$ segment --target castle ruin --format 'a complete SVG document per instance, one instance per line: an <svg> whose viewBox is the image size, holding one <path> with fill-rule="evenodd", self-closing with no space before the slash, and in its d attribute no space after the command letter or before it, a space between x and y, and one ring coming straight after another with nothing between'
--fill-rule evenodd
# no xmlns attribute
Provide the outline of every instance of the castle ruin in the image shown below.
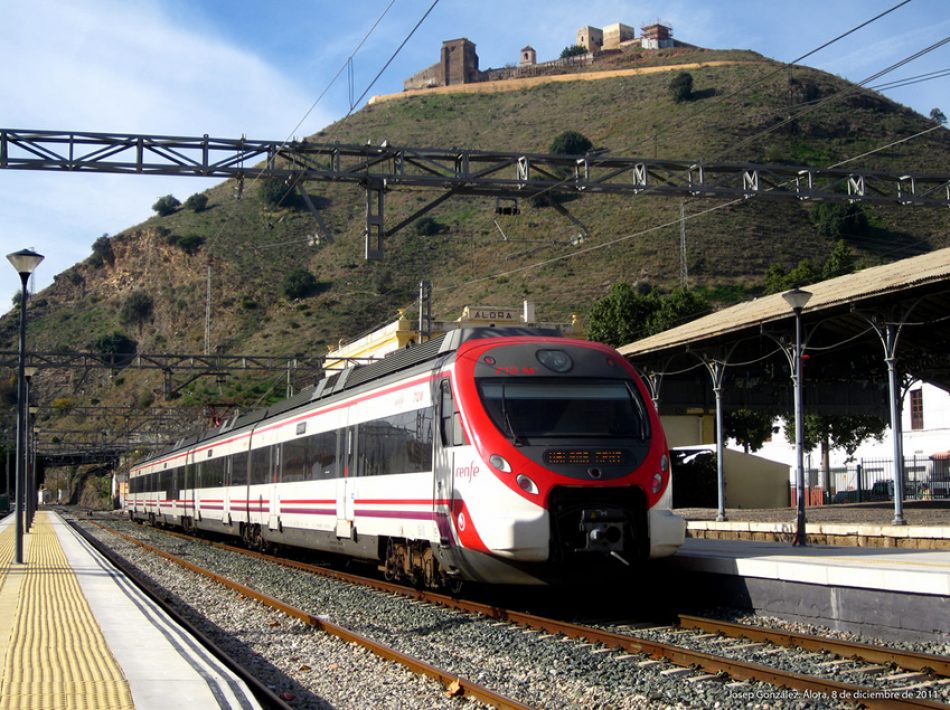
<svg viewBox="0 0 950 710"><path fill-rule="evenodd" d="M680 46L689 47L693 46L672 39L672 27L658 21L653 24L641 27L641 37L637 38L632 27L619 22L600 28L589 26L579 28L576 33L576 44L586 49L587 53L541 63L537 62L536 51L530 45L521 48L518 65L481 71L475 44L466 38L443 41L439 62L415 74L404 82L404 91L561 73L570 68L595 64L599 59L621 51L629 47L645 49L659 49Z"/></svg>

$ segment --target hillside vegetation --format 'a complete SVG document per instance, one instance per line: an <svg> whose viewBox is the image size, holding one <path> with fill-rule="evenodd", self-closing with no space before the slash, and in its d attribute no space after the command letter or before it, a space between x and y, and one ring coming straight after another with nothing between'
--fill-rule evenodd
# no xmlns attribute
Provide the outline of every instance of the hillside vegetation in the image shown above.
<svg viewBox="0 0 950 710"><path fill-rule="evenodd" d="M385 260L374 264L363 260L365 196L358 187L314 182L307 185L332 231L331 240L314 240L317 224L300 206L273 207L259 197L264 181L247 180L239 200L231 181L208 191L204 210L181 207L168 216L156 216L111 237L93 256L63 273L31 302L30 348L42 351L86 350L116 331L135 341L140 352L202 353L205 342L206 285L210 263L212 283L211 349L221 353L323 355L328 347L395 318L398 307L413 310L419 279L432 281L435 317L456 319L466 304L515 305L532 300L542 321L580 319L618 281L669 289L680 284L680 198L584 195L564 204L591 232L582 244L573 243L577 228L553 209L521 202L519 215L496 215L494 200L453 197L429 213L430 229L407 227L387 240ZM312 141L468 148L480 150L546 152L557 134L574 129L614 155L714 161L791 163L826 166L913 135L932 125L926 117L828 74L806 68L788 69L749 52L694 51L612 59L612 67L726 59L741 63L692 70L692 100L675 102L668 91L672 73L549 84L502 93L433 93L374 104L308 139ZM756 296L772 263L791 269L804 257L821 261L830 253L834 240L816 230L813 203L752 200L699 215L725 201L685 200L689 285L720 303ZM888 261L949 245L946 211L892 206L865 206L869 227L862 234L842 235L857 257L867 263ZM109 380L105 374L58 373L54 383L59 395L79 399L94 391L99 402L150 402L161 387L160 373L129 371ZM891 172L940 172L950 157L950 137L943 128L861 159L855 166ZM233 379L225 384L200 381L186 391L187 401L255 400L282 389ZM438 193L395 190L386 195L386 222L393 225L436 197ZM305 297L289 298L282 287L287 274L304 268L317 280ZM147 318L131 323L125 305L136 291L151 299ZM6 349L15 349L15 311L4 316L0 337ZM183 203L191 193L184 177L178 197Z"/></svg>

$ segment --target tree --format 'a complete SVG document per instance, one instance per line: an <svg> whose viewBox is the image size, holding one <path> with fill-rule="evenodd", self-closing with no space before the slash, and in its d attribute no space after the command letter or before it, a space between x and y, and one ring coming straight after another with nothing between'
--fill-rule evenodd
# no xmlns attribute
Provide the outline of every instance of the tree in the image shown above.
<svg viewBox="0 0 950 710"><path fill-rule="evenodd" d="M204 242L204 237L197 235L187 235L178 238L175 243L183 251L190 256L196 254L199 250Z"/></svg>
<svg viewBox="0 0 950 710"><path fill-rule="evenodd" d="M826 259L822 267L822 279L828 279L847 274L853 273L855 269L855 258L849 246L842 240L835 241L835 243L829 255Z"/></svg>
<svg viewBox="0 0 950 710"><path fill-rule="evenodd" d="M560 59L566 59L575 56L584 55L588 53L588 49L580 45L575 44L565 47L560 54Z"/></svg>
<svg viewBox="0 0 950 710"><path fill-rule="evenodd" d="M93 254L89 261L95 266L100 268L106 261L110 264L114 264L114 254L111 242L107 234L103 234L93 243L92 248Z"/></svg>
<svg viewBox="0 0 950 710"><path fill-rule="evenodd" d="M173 214L181 205L180 201L172 195L170 194L160 198L153 204L152 209L160 216L167 216Z"/></svg>
<svg viewBox="0 0 950 710"><path fill-rule="evenodd" d="M647 320L647 335L654 334L674 327L709 313L711 309L706 297L688 289L680 287L667 294L659 296L657 307Z"/></svg>
<svg viewBox="0 0 950 710"><path fill-rule="evenodd" d="M647 323L659 306L658 297L649 287L645 287L642 293L638 293L627 283L619 282L614 284L609 294L593 304L589 313L588 337L592 340L602 342L615 347L638 339L648 334Z"/></svg>
<svg viewBox="0 0 950 710"><path fill-rule="evenodd" d="M315 293L318 287L318 283L315 277L308 271L302 269L298 269L287 273L284 278L283 285L283 291L286 296L291 299L304 298Z"/></svg>
<svg viewBox="0 0 950 710"><path fill-rule="evenodd" d="M549 149L550 153L561 155L583 155L593 148L593 143L585 136L577 131L567 130L555 137L552 142Z"/></svg>
<svg viewBox="0 0 950 710"><path fill-rule="evenodd" d="M673 77L669 83L668 87L670 94L674 101L678 103L692 100L693 77L687 72L680 72Z"/></svg>
<svg viewBox="0 0 950 710"><path fill-rule="evenodd" d="M299 202L292 186L287 180L277 177L269 177L261 180L259 194L262 201L267 205L273 208L282 207L295 207Z"/></svg>
<svg viewBox="0 0 950 710"><path fill-rule="evenodd" d="M185 203L184 207L191 210L194 212L200 212L206 209L208 202L208 196L203 193L195 193L188 198Z"/></svg>
<svg viewBox="0 0 950 710"><path fill-rule="evenodd" d="M122 307L120 313L120 318L124 324L136 324L141 335L142 326L151 318L153 312L153 300L148 294L143 291L135 291L127 298Z"/></svg>
<svg viewBox="0 0 950 710"><path fill-rule="evenodd" d="M847 237L867 236L870 228L867 216L862 206L856 203L849 204L819 203L813 212L812 219L818 234L836 239Z"/></svg>
<svg viewBox="0 0 950 710"><path fill-rule="evenodd" d="M931 120L939 124L943 124L947 122L947 118L940 108L935 107L931 110L929 115Z"/></svg>
<svg viewBox="0 0 950 710"><path fill-rule="evenodd" d="M724 437L735 439L743 448L746 453L757 451L770 439L774 431L773 424L776 415L768 412L757 411L745 408L724 411Z"/></svg>
<svg viewBox="0 0 950 710"><path fill-rule="evenodd" d="M93 345L93 349L104 357L105 362L114 367L124 366L130 362L137 349L138 343L119 331L114 331L112 334L100 337Z"/></svg>

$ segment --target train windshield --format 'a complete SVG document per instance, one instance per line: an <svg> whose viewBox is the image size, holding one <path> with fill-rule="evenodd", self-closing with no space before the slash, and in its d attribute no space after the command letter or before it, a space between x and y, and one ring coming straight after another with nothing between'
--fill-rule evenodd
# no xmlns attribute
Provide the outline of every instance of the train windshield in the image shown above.
<svg viewBox="0 0 950 710"><path fill-rule="evenodd" d="M487 412L498 429L519 444L530 438L575 438L582 437L647 439L649 435L648 419L640 396L627 381L615 380L567 379L563 378L551 379L539 378L528 380L481 379L478 383L480 397Z"/></svg>

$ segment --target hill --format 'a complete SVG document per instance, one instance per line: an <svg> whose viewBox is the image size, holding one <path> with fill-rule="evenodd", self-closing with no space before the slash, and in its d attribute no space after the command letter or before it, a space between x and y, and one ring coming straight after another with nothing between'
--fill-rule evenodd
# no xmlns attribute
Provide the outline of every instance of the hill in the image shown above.
<svg viewBox="0 0 950 710"><path fill-rule="evenodd" d="M100 243L92 257L57 276L55 283L31 300L30 348L39 351L87 350L117 331L136 342L138 351L198 353L204 351L209 265L211 282L210 348L232 354L324 354L328 346L394 319L398 307L412 310L419 279L432 281L434 316L455 319L466 304L514 305L531 299L543 321L581 316L619 280L669 289L680 282L680 199L585 195L565 205L591 232L581 245L572 239L578 229L551 208L522 203L518 216L496 215L494 200L453 197L432 211L429 231L409 227L390 237L382 263L363 260L365 195L355 186L313 182L306 189L321 205L333 238L314 241L315 223L307 210L294 206L272 208L259 198L264 182L251 180L238 198L230 181L207 192L208 206L198 213L184 207L165 217L155 216ZM314 141L470 148L480 150L546 152L557 134L574 129L614 155L696 160L828 165L875 150L854 165L889 172L938 172L950 156L950 138L944 128L878 151L934 125L926 118L879 95L817 70L786 67L750 52L681 49L614 57L611 68L668 65L671 71L532 85L498 93L431 92L375 103L308 139ZM834 242L816 229L814 203L755 200L713 211L725 201L685 200L689 285L724 303L760 294L766 269L774 263L789 269L804 257L822 261ZM923 208L864 206L868 228L844 237L855 254L869 264L887 261L950 245L944 212ZM54 397L122 404L155 402L163 384L160 372L128 371L111 380L103 373L58 372L39 381L46 402ZM199 382L185 390L185 402L253 402L282 391L280 377ZM386 197L386 223L394 224L437 195L393 189ZM688 62L693 80L693 100L675 103L668 88L672 73ZM289 272L306 268L317 280L306 297L288 297L284 283ZM16 311L0 321L2 348L15 349ZM151 306L136 317L128 305L134 293L144 293ZM180 200L188 196L188 181L183 177Z"/></svg>

